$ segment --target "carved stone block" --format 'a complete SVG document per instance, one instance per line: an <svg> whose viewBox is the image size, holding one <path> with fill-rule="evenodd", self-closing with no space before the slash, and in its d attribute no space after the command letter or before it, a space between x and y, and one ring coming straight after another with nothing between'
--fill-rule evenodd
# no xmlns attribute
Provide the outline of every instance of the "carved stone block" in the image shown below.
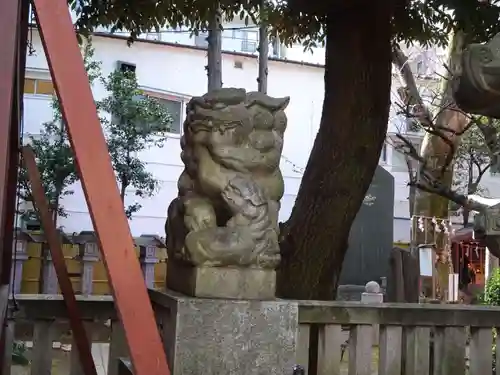
<svg viewBox="0 0 500 375"><path fill-rule="evenodd" d="M500 236L500 206L495 205L495 206L488 208L485 213L486 221L486 235Z"/></svg>
<svg viewBox="0 0 500 375"><path fill-rule="evenodd" d="M175 291L192 297L264 300L274 299L275 295L276 281L276 272L273 270L269 270L257 268L215 267L197 267L184 264L169 260L167 268L167 282L168 288Z"/></svg>
<svg viewBox="0 0 500 375"><path fill-rule="evenodd" d="M269 301L261 301L210 299L194 298L182 296L170 291L163 293L156 291L150 291L151 298L155 305L164 308L159 310L158 317L162 327L162 336L170 368L172 375L277 375L292 374L293 367L296 362L296 352L298 325L298 303L294 301L277 300Z"/></svg>

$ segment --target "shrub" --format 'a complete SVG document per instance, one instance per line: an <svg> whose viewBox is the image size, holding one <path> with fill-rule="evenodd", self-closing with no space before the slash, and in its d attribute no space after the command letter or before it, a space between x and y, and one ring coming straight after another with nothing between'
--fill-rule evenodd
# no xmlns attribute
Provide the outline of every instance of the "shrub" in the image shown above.
<svg viewBox="0 0 500 375"><path fill-rule="evenodd" d="M485 291L482 299L484 304L495 306L500 306L500 268L496 268L486 282ZM495 339L492 347L493 355L493 371L495 374L496 368L496 341L497 331L495 328L493 331Z"/></svg>
<svg viewBox="0 0 500 375"><path fill-rule="evenodd" d="M13 343L12 358L12 362L15 364L24 366L29 364L29 362L27 358L26 357L26 347L24 343L22 342L16 341Z"/></svg>
<svg viewBox="0 0 500 375"><path fill-rule="evenodd" d="M484 303L489 305L496 306L500 306L500 268L496 268L491 275L487 281L486 284L484 296Z"/></svg>

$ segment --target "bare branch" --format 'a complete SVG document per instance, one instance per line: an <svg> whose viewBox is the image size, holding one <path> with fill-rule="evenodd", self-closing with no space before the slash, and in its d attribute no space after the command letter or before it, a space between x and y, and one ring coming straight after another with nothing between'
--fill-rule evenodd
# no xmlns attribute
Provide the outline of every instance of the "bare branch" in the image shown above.
<svg viewBox="0 0 500 375"><path fill-rule="evenodd" d="M396 43L393 47L393 63L398 69L404 87L398 87L397 92L401 102L397 104L398 114L402 114L408 119L414 118L428 134L441 140L443 144L440 148L443 155L437 160L433 160L427 155L421 155L411 141L401 134L394 134L398 141L394 148L397 152L403 153L408 168L409 178L409 186L428 193L435 194L469 210L481 211L485 208L481 203L470 199L465 195L458 192L441 179L452 165L454 161L455 153L460 137L475 125L482 126L484 130L483 134L489 131L489 137L485 137L495 144L496 148L492 155L500 155L500 145L497 141L496 130L492 124L483 124L479 117L466 114L457 107L452 98L445 93L433 114L429 109L433 102L427 106L424 102L418 88L417 83L409 65L408 58ZM480 180L492 164L485 166L477 161L479 173L471 187L477 187ZM452 72L449 66L445 66L448 74L444 79L448 79ZM416 173L412 160L419 162ZM459 121L455 127L453 121ZM439 165L434 163L439 161Z"/></svg>
<svg viewBox="0 0 500 375"><path fill-rule="evenodd" d="M408 63L408 58L401 49L398 44L393 44L392 53L392 59L393 63L398 69L403 81L405 82L405 87L398 88L398 93L403 103L407 108L412 107L416 108L411 112L419 113L418 120L424 125L430 126L432 123L431 115L424 103L418 90L416 82L410 66Z"/></svg>

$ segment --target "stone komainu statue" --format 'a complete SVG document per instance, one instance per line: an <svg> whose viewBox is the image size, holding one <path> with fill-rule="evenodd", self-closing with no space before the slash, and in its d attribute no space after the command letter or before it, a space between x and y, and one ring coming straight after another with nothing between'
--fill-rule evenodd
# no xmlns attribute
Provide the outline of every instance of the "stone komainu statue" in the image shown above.
<svg viewBox="0 0 500 375"><path fill-rule="evenodd" d="M250 92L240 89L227 88L218 90L200 97L193 98L187 105L187 116L181 141L181 157L185 168L178 181L178 196L169 205L166 226L167 247L169 259L197 266L221 267L226 266L256 267L270 269L276 268L280 260L278 241L278 219L279 203L284 191L284 183L279 167L287 119L284 111L289 102L289 97L276 99L257 92Z"/></svg>
<svg viewBox="0 0 500 375"><path fill-rule="evenodd" d="M470 44L464 50L461 57L462 61L460 74L453 78L453 96L458 106L465 112L498 118L500 118L500 33L492 38L489 42L482 44Z"/></svg>

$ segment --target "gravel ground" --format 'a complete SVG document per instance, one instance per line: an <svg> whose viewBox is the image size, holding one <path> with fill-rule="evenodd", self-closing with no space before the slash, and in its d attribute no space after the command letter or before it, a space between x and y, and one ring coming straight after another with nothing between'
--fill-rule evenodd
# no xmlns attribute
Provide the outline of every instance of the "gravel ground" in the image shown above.
<svg viewBox="0 0 500 375"><path fill-rule="evenodd" d="M70 352L59 349L53 349L52 354L52 375L68 375L70 372ZM92 352L96 366L98 375L106 375L109 349L109 344L94 344L92 347ZM11 375L30 375L30 366L24 366L14 365L11 370ZM26 357L30 358L30 349L27 349Z"/></svg>

